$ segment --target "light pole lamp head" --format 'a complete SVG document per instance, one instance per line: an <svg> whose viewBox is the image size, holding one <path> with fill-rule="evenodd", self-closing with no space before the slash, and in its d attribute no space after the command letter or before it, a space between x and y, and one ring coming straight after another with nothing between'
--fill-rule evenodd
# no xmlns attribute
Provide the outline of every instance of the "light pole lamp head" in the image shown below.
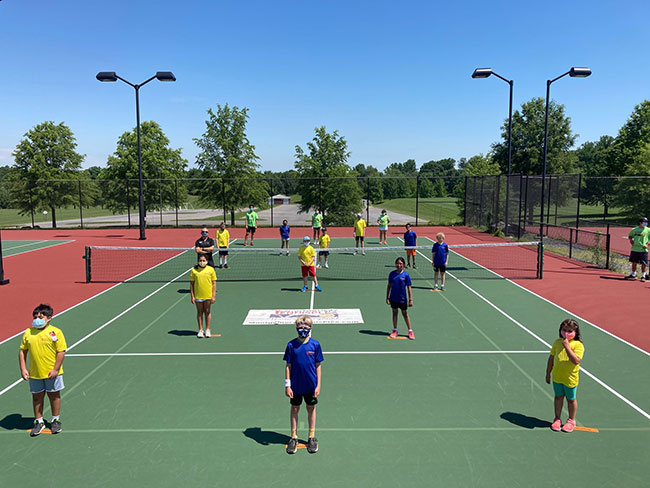
<svg viewBox="0 0 650 488"><path fill-rule="evenodd" d="M118 79L116 72L100 72L96 75L96 79L100 81L101 82L116 82Z"/></svg>
<svg viewBox="0 0 650 488"><path fill-rule="evenodd" d="M488 78L493 72L492 73L492 68L479 68L475 69L472 75L472 78Z"/></svg>
<svg viewBox="0 0 650 488"><path fill-rule="evenodd" d="M158 81L169 82L173 82L177 81L175 76L172 72L166 71L158 71L155 76Z"/></svg>
<svg viewBox="0 0 650 488"><path fill-rule="evenodd" d="M586 67L573 67L570 69L569 76L572 77L585 78L591 75L592 73L591 69Z"/></svg>

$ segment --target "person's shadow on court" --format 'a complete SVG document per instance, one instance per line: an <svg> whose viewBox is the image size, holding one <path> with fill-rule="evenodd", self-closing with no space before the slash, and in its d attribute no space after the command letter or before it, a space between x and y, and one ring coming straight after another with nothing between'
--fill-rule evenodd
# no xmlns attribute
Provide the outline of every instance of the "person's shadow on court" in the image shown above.
<svg viewBox="0 0 650 488"><path fill-rule="evenodd" d="M6 430L29 430L33 425L34 421L34 417L24 417L20 414L11 414L4 417L0 422L0 427Z"/></svg>
<svg viewBox="0 0 650 488"><path fill-rule="evenodd" d="M389 336L390 332L383 331L379 331L364 329L357 331L361 334L363 334L375 336Z"/></svg>
<svg viewBox="0 0 650 488"><path fill-rule="evenodd" d="M175 329L177 330L172 330L168 331L168 334L172 335L181 336L196 336L198 331L194 330L181 330Z"/></svg>
<svg viewBox="0 0 650 488"><path fill-rule="evenodd" d="M551 422L534 417L527 416L519 413L511 412L504 412L499 417L515 425L529 429L540 428L551 428Z"/></svg>
<svg viewBox="0 0 650 488"><path fill-rule="evenodd" d="M289 442L290 438L288 435L282 434L272 431L265 431L258 427L251 427L242 432L245 436L256 441L257 443L262 445L267 446L275 444L285 445Z"/></svg>

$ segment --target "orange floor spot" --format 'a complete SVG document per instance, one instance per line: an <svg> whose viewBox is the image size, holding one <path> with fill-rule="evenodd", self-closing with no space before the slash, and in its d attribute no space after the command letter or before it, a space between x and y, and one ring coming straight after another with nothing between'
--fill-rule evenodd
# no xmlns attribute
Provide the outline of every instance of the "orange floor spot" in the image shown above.
<svg viewBox="0 0 650 488"><path fill-rule="evenodd" d="M594 432L596 433L600 431L596 428L592 428L576 426L575 425L574 429L577 430L589 432Z"/></svg>
<svg viewBox="0 0 650 488"><path fill-rule="evenodd" d="M307 445L305 444L298 443L297 445L297 449L306 449ZM289 445L285 445L285 450L288 446Z"/></svg>
<svg viewBox="0 0 650 488"><path fill-rule="evenodd" d="M210 337L221 337L221 334L211 334Z"/></svg>
<svg viewBox="0 0 650 488"><path fill-rule="evenodd" d="M52 434L51 430L48 428L44 428L41 432L41 434ZM31 427L30 429L27 429L27 432L29 432L31 431Z"/></svg>
<svg viewBox="0 0 650 488"><path fill-rule="evenodd" d="M391 339L395 340L393 339L404 340L408 338L403 336L393 337L387 336L387 339Z"/></svg>

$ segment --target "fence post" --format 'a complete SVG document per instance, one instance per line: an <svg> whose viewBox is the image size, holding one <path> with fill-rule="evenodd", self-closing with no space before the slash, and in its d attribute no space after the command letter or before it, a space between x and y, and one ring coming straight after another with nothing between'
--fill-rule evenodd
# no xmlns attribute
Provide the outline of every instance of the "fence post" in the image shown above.
<svg viewBox="0 0 650 488"><path fill-rule="evenodd" d="M465 176L465 201L464 210L463 221L463 225L467 225L467 217L468 197L468 176Z"/></svg>
<svg viewBox="0 0 650 488"><path fill-rule="evenodd" d="M546 224L548 225L550 222L550 209L551 203L552 187L552 183L553 177L549 175L548 180L549 178L548 187L548 196L546 206L547 204L546 215ZM545 201L543 200L544 196L542 194L542 202ZM547 228L547 232L548 234L548 230Z"/></svg>
<svg viewBox="0 0 650 488"><path fill-rule="evenodd" d="M418 226L419 214L419 202L420 182L420 177L419 173L416 177L416 217L415 224L416 228Z"/></svg>
<svg viewBox="0 0 650 488"><path fill-rule="evenodd" d="M272 179L270 179L269 183L270 187L271 201L271 206L270 210L271 214L271 227L273 227L273 210L274 206L273 193Z"/></svg>
<svg viewBox="0 0 650 488"><path fill-rule="evenodd" d="M162 174L159 180L159 196L160 212L159 211L160 218L160 227L164 226L163 225L163 205L162 188L162 184L163 180L162 179Z"/></svg>
<svg viewBox="0 0 650 488"><path fill-rule="evenodd" d="M579 228L580 214L581 193L582 173L579 173L578 187L577 204L576 226L576 228Z"/></svg>
<svg viewBox="0 0 650 488"><path fill-rule="evenodd" d="M610 230L610 225L608 222L606 227L607 231L606 238L606 269L609 269L610 265L610 250L611 252L610 241L611 237Z"/></svg>
<svg viewBox="0 0 650 488"><path fill-rule="evenodd" d="M500 220L500 204L499 206L500 200L500 179L501 181L500 175L496 175L496 184L495 199L494 203L495 207L493 216L493 220L492 224L496 223L495 228L499 228L498 224Z"/></svg>
<svg viewBox="0 0 650 488"><path fill-rule="evenodd" d="M179 208L178 195L178 178L174 179L175 185L175 219L176 227L177 229L179 225L178 222L178 212Z"/></svg>
<svg viewBox="0 0 650 488"><path fill-rule="evenodd" d="M569 247L569 257L571 260L572 256L573 240L573 228L569 228L570 232ZM577 236L576 234L576 238L577 240Z"/></svg>
<svg viewBox="0 0 650 488"><path fill-rule="evenodd" d="M29 189L30 207L31 219L32 225L32 229L36 228L35 227L34 209L33 202L33 197L31 185L30 185Z"/></svg>
<svg viewBox="0 0 650 488"><path fill-rule="evenodd" d="M367 177L367 189L366 194L367 198L366 199L367 202L366 207L366 221L368 224L369 220L369 215L370 195L370 179L371 178Z"/></svg>
<svg viewBox="0 0 650 488"><path fill-rule="evenodd" d="M128 228L131 228L131 220L130 203L129 184L129 180L127 179L125 180L126 190L126 203L127 207L128 223Z"/></svg>
<svg viewBox="0 0 650 488"><path fill-rule="evenodd" d="M522 212L521 214L522 208L523 184L523 175L520 175L519 180L520 180L519 191L519 197L518 218L518 233L517 238L520 239L521 237Z"/></svg>
<svg viewBox="0 0 650 488"><path fill-rule="evenodd" d="M83 230L83 212L82 195L81 184L81 180L77 180L78 182L78 190L79 200L80 220L80 226Z"/></svg>
<svg viewBox="0 0 650 488"><path fill-rule="evenodd" d="M225 179L222 178L222 198L223 214L223 218L224 224L226 221L226 211L225 192Z"/></svg>

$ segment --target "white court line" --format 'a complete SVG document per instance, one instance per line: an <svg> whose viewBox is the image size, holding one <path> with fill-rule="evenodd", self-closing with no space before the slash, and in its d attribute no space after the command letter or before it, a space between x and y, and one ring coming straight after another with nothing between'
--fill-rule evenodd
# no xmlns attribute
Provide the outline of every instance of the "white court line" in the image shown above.
<svg viewBox="0 0 650 488"><path fill-rule="evenodd" d="M7 255L8 256L4 256L4 258L9 258L11 257L20 255L31 252L45 250L65 244L73 242L75 242L75 240L69 240L67 241L62 241L52 245L48 246L41 247L24 251ZM41 242L48 242L47 240L45 241L38 241ZM18 246L15 248L20 247L24 247L22 246ZM12 249L14 248L9 248Z"/></svg>
<svg viewBox="0 0 650 488"><path fill-rule="evenodd" d="M22 247L26 247L39 244L42 243L48 242L50 240L42 240L38 241L32 241L25 244L18 245L14 246L7 246L6 243L3 247L4 251L8 251L13 249L17 249ZM9 241L4 241L5 243Z"/></svg>
<svg viewBox="0 0 650 488"><path fill-rule="evenodd" d="M458 278L449 273L455 280L474 294L489 305L511 321L550 349L551 345L528 329L508 314L486 298L470 287ZM650 414L622 395L584 368L580 370L586 375L591 378L611 393L620 399L642 415L650 420ZM420 252L418 251L427 261L432 262L429 258ZM470 261L487 270L483 266L468 259ZM490 270L489 271L498 276L502 276ZM511 283L515 283L510 280L505 278L504 278ZM428 239L433 242L433 240L425 236ZM522 286L521 288L525 290Z"/></svg>
<svg viewBox="0 0 650 488"><path fill-rule="evenodd" d="M311 284L311 290L310 305L309 309L312 310L314 309L315 288L315 286L314 281L312 281Z"/></svg>
<svg viewBox="0 0 650 488"><path fill-rule="evenodd" d="M548 350L512 350L508 351L500 350L445 350L437 351L432 351L328 351L326 355L447 355L451 354L456 355L492 355L521 354L548 354ZM285 351L269 352L264 351L254 352L249 351L243 352L172 352L150 353L76 353L66 354L66 358L71 357L133 357L166 356L178 357L189 356L246 356L283 355Z"/></svg>

